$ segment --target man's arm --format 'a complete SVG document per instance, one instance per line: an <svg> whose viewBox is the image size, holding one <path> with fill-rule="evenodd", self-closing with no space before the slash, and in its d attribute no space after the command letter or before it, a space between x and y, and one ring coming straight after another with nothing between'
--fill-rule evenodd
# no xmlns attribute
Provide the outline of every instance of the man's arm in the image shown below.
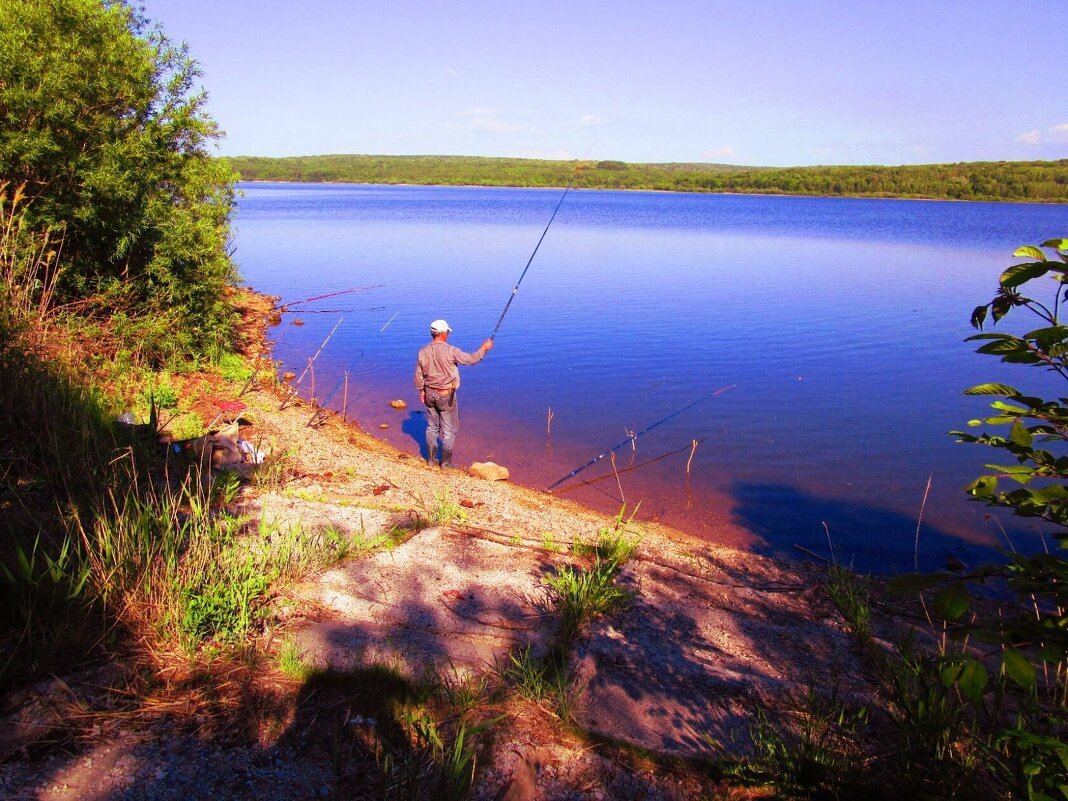
<svg viewBox="0 0 1068 801"><path fill-rule="evenodd" d="M419 390L419 394L423 395L423 381L425 380L423 377L423 366L418 358L415 362L415 389Z"/></svg>
<svg viewBox="0 0 1068 801"><path fill-rule="evenodd" d="M458 348L453 347L453 357L456 363L466 365L472 365L482 360L487 352L493 348L494 344L493 339L486 339L477 350L471 353L465 353Z"/></svg>

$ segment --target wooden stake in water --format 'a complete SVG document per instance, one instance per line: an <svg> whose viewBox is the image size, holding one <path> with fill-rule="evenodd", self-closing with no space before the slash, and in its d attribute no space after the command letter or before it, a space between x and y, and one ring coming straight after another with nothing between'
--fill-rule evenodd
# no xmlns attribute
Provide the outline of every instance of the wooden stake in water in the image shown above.
<svg viewBox="0 0 1068 801"><path fill-rule="evenodd" d="M344 374L343 396L342 417L343 422L347 422L348 392L349 374L347 370Z"/></svg>
<svg viewBox="0 0 1068 801"><path fill-rule="evenodd" d="M548 407L547 419L546 434L548 440L551 436L551 425L554 414L552 408Z"/></svg>
<svg viewBox="0 0 1068 801"><path fill-rule="evenodd" d="M615 453L611 451L609 455L612 468L620 494L621 501L625 507L626 501L624 493L616 466Z"/></svg>
<svg viewBox="0 0 1068 801"><path fill-rule="evenodd" d="M690 454L686 466L686 474L687 480L689 480L691 469L692 462L698 445L698 440L693 438Z"/></svg>

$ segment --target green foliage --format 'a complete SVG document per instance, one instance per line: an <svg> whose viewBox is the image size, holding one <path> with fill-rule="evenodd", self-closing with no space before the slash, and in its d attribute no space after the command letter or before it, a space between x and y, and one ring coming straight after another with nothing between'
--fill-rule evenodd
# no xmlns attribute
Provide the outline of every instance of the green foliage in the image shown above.
<svg viewBox="0 0 1068 801"><path fill-rule="evenodd" d="M543 579L554 595L561 622L562 636L565 642L572 640L584 624L593 619L608 613L629 602L632 596L630 592L616 585L614 580L619 567L617 562L597 559L592 567L585 570L569 565L558 567L556 574Z"/></svg>
<svg viewBox="0 0 1068 801"><path fill-rule="evenodd" d="M26 188L32 227L63 234L65 265L58 290L65 299L98 297L102 311L127 313L152 359L189 351L218 357L228 346L232 316L221 291L235 276L227 251L234 176L224 162L211 157L210 147L221 133L204 111L205 94L194 87L200 72L184 46L175 46L124 0L8 0L0 5L0 164L5 178Z"/></svg>
<svg viewBox="0 0 1068 801"><path fill-rule="evenodd" d="M436 505L427 511L428 519L434 525L445 525L455 521L461 523L465 523L467 519L467 513L465 508L451 498L449 491L447 489L435 494Z"/></svg>
<svg viewBox="0 0 1068 801"><path fill-rule="evenodd" d="M252 375L253 371L242 357L232 353L227 353L222 355L218 362L218 367L221 377L225 380L232 383L245 383Z"/></svg>
<svg viewBox="0 0 1068 801"><path fill-rule="evenodd" d="M852 710L833 698L825 698L809 690L786 726L782 720L773 721L765 710L759 708L750 729L754 750L753 758L736 771L745 780L773 784L788 798L843 798L856 797L863 765L853 744L867 723L867 709Z"/></svg>
<svg viewBox="0 0 1068 801"><path fill-rule="evenodd" d="M531 646L527 645L523 650L508 655L508 661L501 671L502 678L517 691L520 697L539 705L549 702L548 710L564 722L570 721L570 698L568 690L568 679L566 663L566 655L562 649L556 647L541 657L534 656Z"/></svg>
<svg viewBox="0 0 1068 801"><path fill-rule="evenodd" d="M1068 399L1046 400L1002 383L984 383L965 390L967 395L994 396L992 416L968 423L973 428L990 427L977 434L951 432L962 442L984 445L1004 454L965 490L979 502L1051 524L1059 550L1035 555L1004 551L1004 564L984 566L962 576L944 573L898 579L898 591L934 590L933 611L944 620L956 648L948 648L940 663L940 686L955 690L976 709L994 709L994 724L1002 728L994 743L1001 753L1002 777L1019 796L1031 799L1068 798L1068 730L1065 719L1065 700L1068 693L1068 631L1064 611L1068 606L1068 561L1061 555L1068 542ZM993 300L975 309L970 320L979 333L968 339L980 343L977 352L998 357L1002 362L1036 367L1068 381L1068 326L1061 325L1061 305L1068 301L1068 239L1051 239L1038 246L1022 246L1012 255L1025 260L1002 271ZM1002 582L1019 600L1015 607L989 613L976 605L974 583ZM983 331L988 320L997 324L1011 314L1027 314L1038 321L1023 334ZM997 710L1011 709L1011 725ZM966 646L977 642L987 655ZM929 695L939 692L927 681Z"/></svg>
<svg viewBox="0 0 1068 801"><path fill-rule="evenodd" d="M1068 202L1068 161L990 162L893 166L830 166L774 168L697 163L633 164L611 159L588 163L528 159L436 156L329 155L276 158L242 157L229 159L244 181L273 181L552 187L566 186L574 176L574 186L583 188L654 190L701 192L943 198L950 199Z"/></svg>

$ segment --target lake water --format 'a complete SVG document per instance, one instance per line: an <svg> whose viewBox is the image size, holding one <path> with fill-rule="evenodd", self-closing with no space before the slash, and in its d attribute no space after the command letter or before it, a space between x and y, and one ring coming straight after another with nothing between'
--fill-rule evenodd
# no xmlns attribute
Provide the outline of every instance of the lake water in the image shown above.
<svg viewBox="0 0 1068 801"><path fill-rule="evenodd" d="M1064 391L1041 371L1007 367L964 342L971 308L990 299L1015 247L1067 234L1068 207L1038 205L592 191L570 191L552 225L484 363L463 369L457 463L491 460L508 466L515 481L542 489L626 438L718 389L730 387L616 450L615 474L607 457L553 491L614 514L622 505L714 541L802 557L796 545L827 556L829 533L840 559L880 573L911 569L924 488L932 480L920 531L921 562L937 568L949 553L973 563L1006 531L1018 548L1039 547L1034 527L967 500L961 490L996 452L957 443L947 433L988 409L983 399L961 397L961 389L999 379L1043 395ZM428 339L429 321L444 316L454 329L450 342L471 351L489 336L562 191L497 188L336 185L244 184L236 220L236 259L248 285L290 301L365 285L373 289L295 306L274 331L276 358L298 373L340 317L344 320L315 364L316 395L323 399L349 370L349 413L366 430L418 456L425 426L412 380L416 352ZM409 402L404 413L388 408L395 397ZM686 468L694 439L699 440L687 481Z"/></svg>

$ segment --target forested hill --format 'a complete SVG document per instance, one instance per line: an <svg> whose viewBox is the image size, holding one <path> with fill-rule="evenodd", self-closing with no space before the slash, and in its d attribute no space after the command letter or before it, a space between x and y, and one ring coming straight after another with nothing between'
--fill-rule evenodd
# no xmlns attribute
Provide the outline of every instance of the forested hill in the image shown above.
<svg viewBox="0 0 1068 801"><path fill-rule="evenodd" d="M235 157L228 159L245 181L325 182L546 187L567 185L580 164L574 186L586 188L782 194L1053 202L1068 202L1068 160L1048 161L990 162L895 166L830 166L773 168L689 163L633 164L617 161L569 161L451 156L327 155L279 158Z"/></svg>

